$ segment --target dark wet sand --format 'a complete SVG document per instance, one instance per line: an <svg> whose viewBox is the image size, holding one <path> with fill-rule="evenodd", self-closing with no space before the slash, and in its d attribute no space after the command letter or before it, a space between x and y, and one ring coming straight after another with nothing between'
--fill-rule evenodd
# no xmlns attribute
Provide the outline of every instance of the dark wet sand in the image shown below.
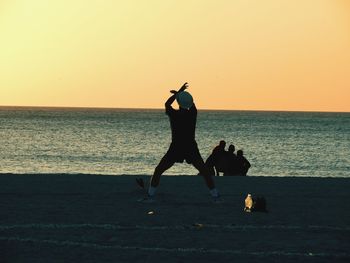
<svg viewBox="0 0 350 263"><path fill-rule="evenodd" d="M215 179L224 200L221 204L213 203L204 184L203 179L197 176L163 176L155 204L145 204L135 201L143 196L143 192L135 184L135 176L65 175L0 175L0 262L179 262L294 262L298 260L302 262L350 262L350 179L338 178L244 177L220 177ZM244 199L247 193L265 196L269 213L243 213Z"/></svg>

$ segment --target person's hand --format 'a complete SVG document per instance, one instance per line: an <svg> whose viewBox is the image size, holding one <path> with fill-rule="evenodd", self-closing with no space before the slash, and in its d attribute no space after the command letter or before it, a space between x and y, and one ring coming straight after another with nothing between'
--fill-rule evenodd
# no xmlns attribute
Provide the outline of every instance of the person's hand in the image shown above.
<svg viewBox="0 0 350 263"><path fill-rule="evenodd" d="M181 92L187 89L188 88L188 84L186 81L180 89L179 92Z"/></svg>
<svg viewBox="0 0 350 263"><path fill-rule="evenodd" d="M177 92L178 91L174 90L169 91L173 94L177 94Z"/></svg>

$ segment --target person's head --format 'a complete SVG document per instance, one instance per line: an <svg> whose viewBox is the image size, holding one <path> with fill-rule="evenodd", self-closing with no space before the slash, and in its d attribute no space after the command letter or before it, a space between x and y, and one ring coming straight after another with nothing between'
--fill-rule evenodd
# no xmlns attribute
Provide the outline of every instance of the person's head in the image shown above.
<svg viewBox="0 0 350 263"><path fill-rule="evenodd" d="M183 91L176 94L176 100L181 110L182 109L187 109L187 110L191 108L193 104L193 98L190 93L186 92L187 91Z"/></svg>
<svg viewBox="0 0 350 263"><path fill-rule="evenodd" d="M230 153L234 153L235 151L235 146L232 144L231 144L228 149L228 150Z"/></svg>
<svg viewBox="0 0 350 263"><path fill-rule="evenodd" d="M227 143L223 140L222 139L219 143L219 147L223 149L225 148L226 144Z"/></svg>
<svg viewBox="0 0 350 263"><path fill-rule="evenodd" d="M238 150L237 152L237 156L243 156L243 150Z"/></svg>

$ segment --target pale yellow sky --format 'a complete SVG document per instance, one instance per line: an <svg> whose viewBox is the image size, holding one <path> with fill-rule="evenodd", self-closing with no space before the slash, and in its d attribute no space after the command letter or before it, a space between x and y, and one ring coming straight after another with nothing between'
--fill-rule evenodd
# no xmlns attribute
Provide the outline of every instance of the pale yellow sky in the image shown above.
<svg viewBox="0 0 350 263"><path fill-rule="evenodd" d="M189 90L194 96L198 107L204 109L265 110L350 111L350 1L342 0L173 0L124 1L111 0L1 0L0 8L0 105L151 108L161 108L169 95L169 90L177 88L187 81L190 85Z"/></svg>

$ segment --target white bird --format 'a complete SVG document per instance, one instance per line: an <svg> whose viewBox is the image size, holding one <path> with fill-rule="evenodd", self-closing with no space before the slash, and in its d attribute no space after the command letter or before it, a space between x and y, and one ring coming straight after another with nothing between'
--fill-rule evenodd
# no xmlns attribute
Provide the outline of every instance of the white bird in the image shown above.
<svg viewBox="0 0 350 263"><path fill-rule="evenodd" d="M248 194L246 198L245 199L245 206L244 211L247 212L251 212L252 206L253 208L253 200L251 194Z"/></svg>

